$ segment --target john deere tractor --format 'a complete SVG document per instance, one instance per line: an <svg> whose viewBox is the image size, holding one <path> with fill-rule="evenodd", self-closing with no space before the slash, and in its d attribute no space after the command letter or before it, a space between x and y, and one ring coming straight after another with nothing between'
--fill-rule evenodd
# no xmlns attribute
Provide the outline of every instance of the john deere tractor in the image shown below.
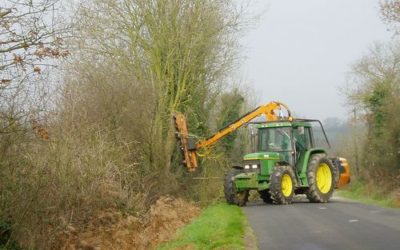
<svg viewBox="0 0 400 250"><path fill-rule="evenodd" d="M243 164L235 166L226 174L224 181L224 189L225 197L228 203L244 206L248 200L250 190L257 190L264 202L278 204L290 204L295 194L305 194L310 202L328 202L333 193L334 189L348 184L350 180L349 166L346 159L337 157L329 157L326 149L319 147L315 135L314 126L318 125L325 141L329 145L324 129L320 121L305 119L294 119L286 105L278 102L272 102L257 108L231 123L206 140L196 142L189 136L185 117L181 114L175 114L175 120L177 134L184 157L183 163L193 172L197 166L197 150L209 147L231 132L244 125L249 123L258 116L265 115L267 121L253 123L257 128L256 152L248 154L243 157Z"/></svg>

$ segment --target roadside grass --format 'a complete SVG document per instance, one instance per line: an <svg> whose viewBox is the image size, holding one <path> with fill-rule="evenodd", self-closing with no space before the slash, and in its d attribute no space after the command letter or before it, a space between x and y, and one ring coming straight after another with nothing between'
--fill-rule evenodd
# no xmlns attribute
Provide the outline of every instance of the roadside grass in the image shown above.
<svg viewBox="0 0 400 250"><path fill-rule="evenodd" d="M247 220L243 212L239 207L222 203L217 203L219 204L212 205L203 210L199 217L194 220L189 224L177 231L175 238L171 241L163 244L158 247L159 250L182 249L245 249L245 238L246 228L248 227Z"/></svg>
<svg viewBox="0 0 400 250"><path fill-rule="evenodd" d="M392 197L388 192L386 192L377 186L374 186L372 189L368 184L361 181L355 181L343 189L337 191L338 195L347 198L356 200L366 204L371 204L380 206L385 207L396 208L400 208L400 200L396 199L396 197Z"/></svg>

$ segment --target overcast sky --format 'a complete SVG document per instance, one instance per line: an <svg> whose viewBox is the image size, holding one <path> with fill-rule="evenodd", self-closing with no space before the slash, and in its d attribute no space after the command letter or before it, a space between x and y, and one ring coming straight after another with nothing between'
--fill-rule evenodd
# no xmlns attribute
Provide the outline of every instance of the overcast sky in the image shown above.
<svg viewBox="0 0 400 250"><path fill-rule="evenodd" d="M242 68L243 74L248 86L254 88L258 100L263 103L275 100L288 104L292 111L308 118L324 119L328 117L338 117L345 120L350 110L345 107L345 99L338 90L346 84L346 79L352 64L362 56L374 42L383 42L390 41L393 35L379 18L379 0L259 0L253 8L256 10L267 9L259 22L243 39L243 52L245 59Z"/></svg>

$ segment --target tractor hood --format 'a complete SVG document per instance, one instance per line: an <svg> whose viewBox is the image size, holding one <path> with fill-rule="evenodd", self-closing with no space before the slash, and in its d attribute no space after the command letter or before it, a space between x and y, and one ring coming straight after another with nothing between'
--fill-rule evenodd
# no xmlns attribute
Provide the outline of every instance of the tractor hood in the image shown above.
<svg viewBox="0 0 400 250"><path fill-rule="evenodd" d="M244 156L244 160L279 160L280 158L280 154L276 152L256 152L258 153L254 153L248 154Z"/></svg>

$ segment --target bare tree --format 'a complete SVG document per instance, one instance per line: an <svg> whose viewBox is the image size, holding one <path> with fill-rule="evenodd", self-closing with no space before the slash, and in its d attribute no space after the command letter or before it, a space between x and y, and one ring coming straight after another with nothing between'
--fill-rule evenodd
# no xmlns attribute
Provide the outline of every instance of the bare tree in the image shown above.
<svg viewBox="0 0 400 250"><path fill-rule="evenodd" d="M400 19L400 1L398 0L384 0L386 1L381 1L380 5L381 7L381 12L382 18L388 25L388 26L394 30L397 35L400 31L400 25L399 27Z"/></svg>
<svg viewBox="0 0 400 250"><path fill-rule="evenodd" d="M1 59L0 64L0 68L2 75L1 80L2 84L8 83L16 77L34 72L41 73L41 65L45 65L45 58L56 58L68 56L69 52L63 48L63 38L67 29L59 24L55 17L55 8L58 0L40 0L36 1L20 0L14 1L6 0L5 6L0 6L0 53Z"/></svg>
<svg viewBox="0 0 400 250"><path fill-rule="evenodd" d="M46 78L48 72L44 72L47 67L55 64L55 60L69 55L69 51L65 47L64 38L68 35L69 28L57 14L57 8L60 8L59 0L4 0L0 5L0 120L0 133L8 133L16 130L16 125L28 117L27 111L34 101L33 100L44 94L43 91L37 89L37 83Z"/></svg>
<svg viewBox="0 0 400 250"><path fill-rule="evenodd" d="M81 2L76 20L76 32L77 36L70 75L66 80L71 89L82 89L66 103L68 107L76 107L73 112L64 112L68 114L74 114L74 119L78 119L78 108L85 118L79 118L77 124L85 120L99 127L104 131L124 132L116 138L123 137L129 144L133 141L139 143L137 149L141 157L134 169L141 177L133 182L126 182L139 184L140 188L132 187L144 196L143 200L148 203L163 192L169 192L178 187L176 175L180 174L181 169L177 167L177 158L175 140L175 129L172 122L172 113L178 111L186 113L193 133L204 136L208 135L211 115L211 110L215 109L219 97L226 87L225 83L237 58L238 36L243 27L241 21L243 10L237 2L232 0L206 0L202 1L182 0L93 0ZM159 182L150 182L151 176L164 176ZM129 110L129 117L125 115Z"/></svg>

